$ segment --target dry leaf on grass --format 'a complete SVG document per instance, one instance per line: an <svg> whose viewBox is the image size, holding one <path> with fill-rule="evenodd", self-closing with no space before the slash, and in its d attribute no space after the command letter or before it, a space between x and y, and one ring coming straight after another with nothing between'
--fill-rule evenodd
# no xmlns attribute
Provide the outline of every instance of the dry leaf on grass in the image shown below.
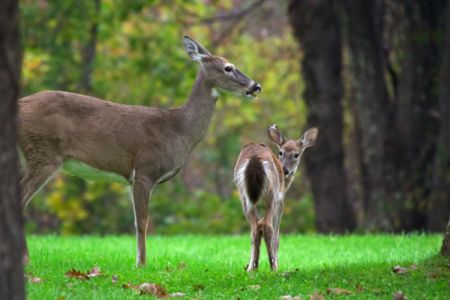
<svg viewBox="0 0 450 300"><path fill-rule="evenodd" d="M66 271L65 276L69 278L73 278L83 280L87 280L92 277L95 277L103 275L102 274L100 270L100 267L96 266L86 273L80 271L73 268L67 272Z"/></svg>
<svg viewBox="0 0 450 300"><path fill-rule="evenodd" d="M133 285L129 282L127 283L122 284L122 286L121 286L123 289L134 288L134 289L138 287L134 285Z"/></svg>
<svg viewBox="0 0 450 300"><path fill-rule="evenodd" d="M279 274L281 277L288 278L295 274L299 271L298 267L297 269L290 271L283 272Z"/></svg>
<svg viewBox="0 0 450 300"><path fill-rule="evenodd" d="M409 268L411 270L415 270L419 267L415 264L412 264Z"/></svg>
<svg viewBox="0 0 450 300"><path fill-rule="evenodd" d="M283 300L302 300L301 296L283 295L285 296L282 296L278 299Z"/></svg>
<svg viewBox="0 0 450 300"><path fill-rule="evenodd" d="M327 290L326 290L328 294L346 295L348 295L352 294L352 292L348 290L340 288L327 288Z"/></svg>
<svg viewBox="0 0 450 300"><path fill-rule="evenodd" d="M399 275L403 275L408 273L408 270L406 268L399 266L394 266L392 269L393 272L399 274Z"/></svg>
<svg viewBox="0 0 450 300"><path fill-rule="evenodd" d="M194 292L195 291L197 292L205 289L205 286L201 284L197 284L193 285Z"/></svg>
<svg viewBox="0 0 450 300"><path fill-rule="evenodd" d="M89 278L89 276L85 273L79 271L73 268L72 269L65 273L65 276L69 278L73 278L83 280L88 280Z"/></svg>
<svg viewBox="0 0 450 300"><path fill-rule="evenodd" d="M100 267L96 266L90 270L87 274L88 277L96 277L102 275L101 270L100 272Z"/></svg>
<svg viewBox="0 0 450 300"><path fill-rule="evenodd" d="M112 275L111 282L112 280L112 283L116 284L117 283L119 278L118 275Z"/></svg>
<svg viewBox="0 0 450 300"><path fill-rule="evenodd" d="M257 290L261 288L261 285L250 285L249 284L248 289L254 290Z"/></svg>
<svg viewBox="0 0 450 300"><path fill-rule="evenodd" d="M177 293L172 293L167 296L171 297L184 297L185 295L185 293L179 292L175 292Z"/></svg>
<svg viewBox="0 0 450 300"><path fill-rule="evenodd" d="M126 283L122 284L122 288L127 289L132 289L137 292L141 295L153 295L157 297L158 298L164 298L168 296L166 289L163 287L153 283L143 283L138 285L134 285L129 282L130 283ZM180 293L175 293L176 297L181 297Z"/></svg>
<svg viewBox="0 0 450 300"><path fill-rule="evenodd" d="M363 292L365 289L361 284L357 283L356 282L355 287L356 291L361 292Z"/></svg>
<svg viewBox="0 0 450 300"><path fill-rule="evenodd" d="M310 300L325 300L325 297L321 294L317 292L313 292L315 293L310 296Z"/></svg>
<svg viewBox="0 0 450 300"><path fill-rule="evenodd" d="M28 274L27 277L28 281L32 283L41 283L42 281L42 279L38 277L34 276L33 276L30 274Z"/></svg>
<svg viewBox="0 0 450 300"><path fill-rule="evenodd" d="M167 292L165 288L156 284L152 283L141 283L137 288L141 295L148 294L153 295L159 298L163 298L168 296Z"/></svg>
<svg viewBox="0 0 450 300"><path fill-rule="evenodd" d="M177 266L178 270L184 270L186 267L186 263L184 262L180 262Z"/></svg>
<svg viewBox="0 0 450 300"><path fill-rule="evenodd" d="M393 299L396 300L407 300L406 296L404 295L402 291L398 291L393 294Z"/></svg>

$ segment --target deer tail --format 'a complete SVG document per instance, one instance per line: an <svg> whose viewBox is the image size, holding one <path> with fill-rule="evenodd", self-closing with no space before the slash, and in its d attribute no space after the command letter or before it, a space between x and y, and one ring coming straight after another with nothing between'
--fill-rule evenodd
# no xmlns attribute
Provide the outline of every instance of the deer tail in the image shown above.
<svg viewBox="0 0 450 300"><path fill-rule="evenodd" d="M265 168L262 161L256 156L252 156L249 160L247 166L245 170L245 182L246 192L249 199L251 203L256 204L258 200L261 196L265 188L266 182L266 175Z"/></svg>

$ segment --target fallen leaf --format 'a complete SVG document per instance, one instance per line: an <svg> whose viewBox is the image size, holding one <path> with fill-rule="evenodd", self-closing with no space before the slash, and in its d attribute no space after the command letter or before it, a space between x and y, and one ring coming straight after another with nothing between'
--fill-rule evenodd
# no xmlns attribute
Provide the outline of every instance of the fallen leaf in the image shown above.
<svg viewBox="0 0 450 300"><path fill-rule="evenodd" d="M283 277L288 278L295 274L299 271L298 267L297 269L290 271L283 272L279 274L279 275Z"/></svg>
<svg viewBox="0 0 450 300"><path fill-rule="evenodd" d="M193 284L194 291L195 291L197 292L205 289L205 286L201 284L195 284L194 286Z"/></svg>
<svg viewBox="0 0 450 300"><path fill-rule="evenodd" d="M396 300L407 300L406 296L404 295L402 291L398 291L393 294L393 299Z"/></svg>
<svg viewBox="0 0 450 300"><path fill-rule="evenodd" d="M282 296L278 299L283 300L302 300L301 296L293 296L289 295L286 295Z"/></svg>
<svg viewBox="0 0 450 300"><path fill-rule="evenodd" d="M121 288L122 287L123 289L134 288L138 287L133 285L129 282L127 283L122 284Z"/></svg>
<svg viewBox="0 0 450 300"><path fill-rule="evenodd" d="M85 273L83 273L73 268L72 269L65 273L65 276L70 278L74 278L82 280L88 280L89 278L89 276Z"/></svg>
<svg viewBox="0 0 450 300"><path fill-rule="evenodd" d="M408 273L408 270L406 268L399 266L394 266L392 269L393 272L399 274L399 275L403 275Z"/></svg>
<svg viewBox="0 0 450 300"><path fill-rule="evenodd" d="M177 293L172 293L167 296L171 297L184 297L185 295L185 293L179 292L175 292Z"/></svg>
<svg viewBox="0 0 450 300"><path fill-rule="evenodd" d="M186 267L186 263L184 262L180 262L177 267L179 270L184 270Z"/></svg>
<svg viewBox="0 0 450 300"><path fill-rule="evenodd" d="M438 272L434 271L432 271L428 273L428 277L433 278L431 279L436 279L440 277Z"/></svg>
<svg viewBox="0 0 450 300"><path fill-rule="evenodd" d="M411 270L415 270L419 267L415 264L412 264L409 268Z"/></svg>
<svg viewBox="0 0 450 300"><path fill-rule="evenodd" d="M250 285L249 284L248 289L254 290L257 290L261 288L261 285Z"/></svg>
<svg viewBox="0 0 450 300"><path fill-rule="evenodd" d="M327 288L327 290L326 290L328 294L346 295L348 295L352 294L352 292L348 290L340 288Z"/></svg>
<svg viewBox="0 0 450 300"><path fill-rule="evenodd" d="M28 281L32 283L41 283L42 281L42 279L41 278L30 275L26 276L28 277Z"/></svg>
<svg viewBox="0 0 450 300"><path fill-rule="evenodd" d="M152 283L141 283L137 288L141 295L146 294L148 294L156 296L158 298L168 297L167 296L167 292L165 288L156 284Z"/></svg>
<svg viewBox="0 0 450 300"><path fill-rule="evenodd" d="M325 297L321 294L317 292L313 292L315 293L310 296L310 300L325 300Z"/></svg>
<svg viewBox="0 0 450 300"><path fill-rule="evenodd" d="M100 272L100 267L96 266L88 272L87 276L90 277L96 277L102 275L101 270Z"/></svg>
<svg viewBox="0 0 450 300"><path fill-rule="evenodd" d="M365 289L361 284L357 283L356 282L355 287L358 292L361 292L365 290Z"/></svg>
<svg viewBox="0 0 450 300"><path fill-rule="evenodd" d="M112 275L112 279L111 277L112 283L116 284L114 283L117 283L119 278L118 275Z"/></svg>

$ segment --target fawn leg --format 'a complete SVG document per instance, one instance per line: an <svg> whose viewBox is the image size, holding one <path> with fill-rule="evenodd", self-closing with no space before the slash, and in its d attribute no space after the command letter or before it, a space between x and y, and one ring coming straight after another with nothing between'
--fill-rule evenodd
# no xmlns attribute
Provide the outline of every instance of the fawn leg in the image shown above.
<svg viewBox="0 0 450 300"><path fill-rule="evenodd" d="M279 232L280 224L283 212L284 204L281 200L280 202L277 202L276 213L274 217L273 223L274 235L274 252L275 260L278 264L278 259L279 239Z"/></svg>
<svg viewBox="0 0 450 300"><path fill-rule="evenodd" d="M256 214L256 212L254 208L252 208L247 218L248 218L251 226L251 253L250 260L247 267L247 271L249 272L258 269L260 252L260 247L261 243L262 233L258 224L258 218Z"/></svg>

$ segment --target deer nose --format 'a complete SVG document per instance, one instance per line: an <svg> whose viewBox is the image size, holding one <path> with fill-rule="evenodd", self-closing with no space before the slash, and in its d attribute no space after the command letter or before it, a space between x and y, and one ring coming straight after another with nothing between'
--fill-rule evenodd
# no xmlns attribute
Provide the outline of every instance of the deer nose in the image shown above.
<svg viewBox="0 0 450 300"><path fill-rule="evenodd" d="M252 86L251 91L252 93L256 92L260 93L261 91L261 85L258 83L256 83Z"/></svg>
<svg viewBox="0 0 450 300"><path fill-rule="evenodd" d="M285 167L283 167L283 169L284 175L288 175L289 174L289 170Z"/></svg>

